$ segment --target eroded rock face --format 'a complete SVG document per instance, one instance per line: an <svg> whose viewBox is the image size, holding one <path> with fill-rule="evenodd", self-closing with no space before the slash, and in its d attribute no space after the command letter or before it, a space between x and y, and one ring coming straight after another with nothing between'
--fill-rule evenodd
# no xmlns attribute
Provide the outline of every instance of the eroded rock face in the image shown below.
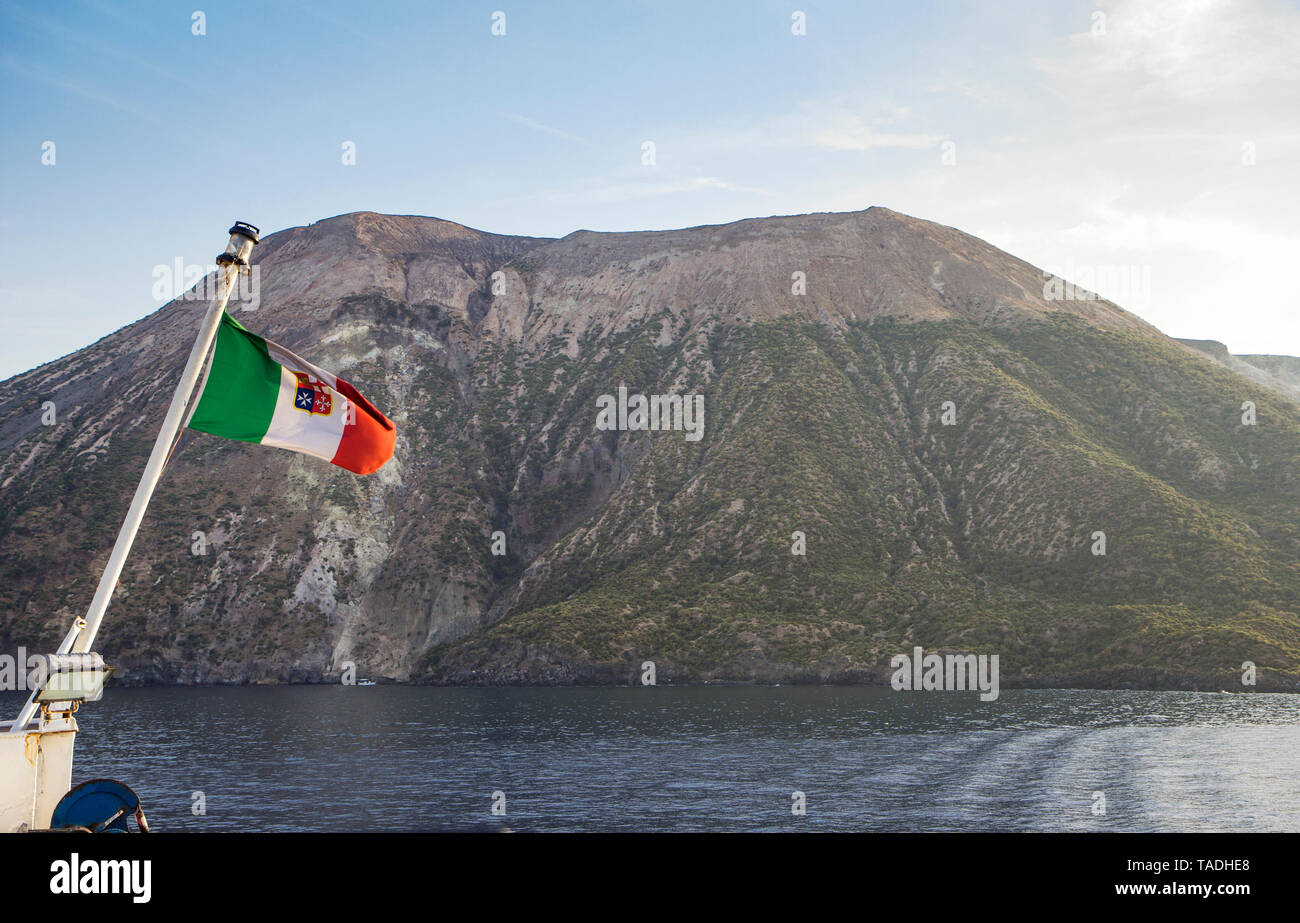
<svg viewBox="0 0 1300 923"><path fill-rule="evenodd" d="M1041 272L961 232L877 208L862 212L748 220L718 227L621 234L575 233L558 241L488 234L432 218L355 213L270 235L257 249L261 303L240 322L350 380L399 424L395 459L364 479L312 458L187 432L156 495L101 634L103 650L128 678L183 682L326 681L351 660L362 675L454 682L631 682L644 659L657 661L661 680L881 681L889 654L916 644L999 651L1009 681L1184 684L1219 684L1257 650L1265 686L1297 679L1300 409L1282 398L1255 395L1271 425L1244 431L1234 413L1250 383L1195 356L1107 301L1046 301ZM81 351L0 384L0 641L53 645L89 601L187 353L204 305L181 300ZM623 384L631 393L704 395L704 433L598 430L595 402ZM1113 551L1100 559L1088 551L1096 528L1111 534ZM58 424L41 425L41 403L55 401ZM790 554L793 531L807 534L808 554Z"/></svg>
<svg viewBox="0 0 1300 923"><path fill-rule="evenodd" d="M430 504L440 487L474 489L464 471L440 477L438 467L458 462L430 444L462 424L473 398L470 370L478 347L467 320L469 305L495 268L543 241L481 233L437 219L355 214L268 236L256 251L261 289L256 311L231 310L249 327L350 379L396 418L402 438L392 464L362 480L306 457L250 448L187 432L157 493L117 593L102 639L130 676L186 682L281 680L319 681L352 659L378 675L405 677L425 647L478 628L491 579L472 555L454 563L440 560L436 549L449 522L481 516L477 500ZM5 588L0 635L50 642L88 602L206 305L181 300L71 356L16 377L0 386ZM40 426L41 403L55 401L58 425ZM194 532L204 532L206 555L193 555ZM411 413L430 418L430 432L410 424Z"/></svg>

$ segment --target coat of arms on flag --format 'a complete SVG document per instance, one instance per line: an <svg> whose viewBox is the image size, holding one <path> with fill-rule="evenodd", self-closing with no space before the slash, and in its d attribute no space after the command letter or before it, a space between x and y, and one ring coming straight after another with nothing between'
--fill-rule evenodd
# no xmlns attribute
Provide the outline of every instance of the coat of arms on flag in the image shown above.
<svg viewBox="0 0 1300 923"><path fill-rule="evenodd" d="M332 392L326 383L303 372L294 371L297 382L295 405L298 409L306 411L310 414L329 415L332 411Z"/></svg>

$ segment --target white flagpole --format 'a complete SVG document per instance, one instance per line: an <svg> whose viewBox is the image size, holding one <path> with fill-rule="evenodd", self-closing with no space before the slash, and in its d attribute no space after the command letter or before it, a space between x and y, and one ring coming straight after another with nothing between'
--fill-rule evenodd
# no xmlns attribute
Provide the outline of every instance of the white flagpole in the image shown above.
<svg viewBox="0 0 1300 923"><path fill-rule="evenodd" d="M206 313L158 436L86 616L78 619L60 647L59 654L90 651L153 492L161 476L176 436L184 422L186 408L218 329L232 289L241 269L247 267L252 248L259 240L259 229L243 222L236 222L229 232L230 238L226 250L217 257L219 277L217 290ZM35 691L11 729L11 733L21 733L37 710Z"/></svg>

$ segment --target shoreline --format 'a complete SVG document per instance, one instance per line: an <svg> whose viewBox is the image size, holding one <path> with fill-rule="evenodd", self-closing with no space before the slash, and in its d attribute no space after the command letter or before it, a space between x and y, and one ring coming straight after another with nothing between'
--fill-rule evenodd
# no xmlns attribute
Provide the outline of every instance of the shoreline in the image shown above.
<svg viewBox="0 0 1300 923"><path fill-rule="evenodd" d="M1280 684L1265 684L1237 690L1196 686L1173 686L1053 684L1026 682L1003 682L1001 691L1016 690L1071 692L1175 692L1220 695L1280 694L1300 696L1300 682L1292 689ZM750 680L700 680L679 682L663 681L656 683L653 688L713 688L724 687L809 688L872 688L911 693L921 691L956 694L978 692L974 690L891 690L889 682L799 681L774 682ZM442 682L423 680L398 680L373 678L374 687L442 688L447 689L472 688L533 689L538 688L603 689L649 688L639 683L562 682ZM222 688L245 687L308 687L341 685L337 679L324 679L316 681L276 680L173 682L157 680L117 680L110 685L119 688Z"/></svg>

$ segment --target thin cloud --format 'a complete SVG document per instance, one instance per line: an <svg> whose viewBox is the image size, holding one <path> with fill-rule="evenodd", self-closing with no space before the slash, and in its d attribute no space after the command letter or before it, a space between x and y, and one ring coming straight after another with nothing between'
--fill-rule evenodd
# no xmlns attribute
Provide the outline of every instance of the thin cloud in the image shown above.
<svg viewBox="0 0 1300 923"><path fill-rule="evenodd" d="M740 185L717 177L707 176L691 176L655 183L639 183L631 182L610 184L596 187L590 191L587 197L600 202L614 202L661 196L708 191L723 191L743 194L772 195L767 190Z"/></svg>
<svg viewBox="0 0 1300 923"><path fill-rule="evenodd" d="M507 113L505 118L527 128L571 141L583 144L589 143L586 139L524 116Z"/></svg>
<svg viewBox="0 0 1300 923"><path fill-rule="evenodd" d="M47 17L15 7L6 3L3 8L7 14L31 27L47 33L61 43L76 45L93 53L146 70L175 83L212 95L208 89L184 77L163 68L146 59L125 53L115 46L102 40L75 30Z"/></svg>
<svg viewBox="0 0 1300 923"><path fill-rule="evenodd" d="M23 78L40 81L72 94L94 102L132 115L155 124L162 124L161 120L154 114L127 103L101 90L84 86L42 65L19 58L11 54L4 54L0 59L3 66Z"/></svg>
<svg viewBox="0 0 1300 923"><path fill-rule="evenodd" d="M813 134L810 140L813 145L823 150L832 151L886 149L892 148L921 149L933 148L944 140L943 136L925 133L904 134L878 131L862 123L860 119L849 119L847 123L824 129Z"/></svg>
<svg viewBox="0 0 1300 923"><path fill-rule="evenodd" d="M722 192L769 197L774 194L766 189L742 185L716 176L696 175L666 178L648 178L644 181L607 179L583 184L574 188L552 189L497 201L495 205L504 206L528 202L561 203L590 203L607 204L643 200L666 196L707 192Z"/></svg>
<svg viewBox="0 0 1300 923"><path fill-rule="evenodd" d="M844 96L840 98L805 104L747 125L733 127L710 125L708 129L683 139L682 146L699 151L731 152L756 149L809 150L832 152L895 149L933 149L949 137L945 133L916 129L905 123L916 121L908 108L889 101Z"/></svg>

